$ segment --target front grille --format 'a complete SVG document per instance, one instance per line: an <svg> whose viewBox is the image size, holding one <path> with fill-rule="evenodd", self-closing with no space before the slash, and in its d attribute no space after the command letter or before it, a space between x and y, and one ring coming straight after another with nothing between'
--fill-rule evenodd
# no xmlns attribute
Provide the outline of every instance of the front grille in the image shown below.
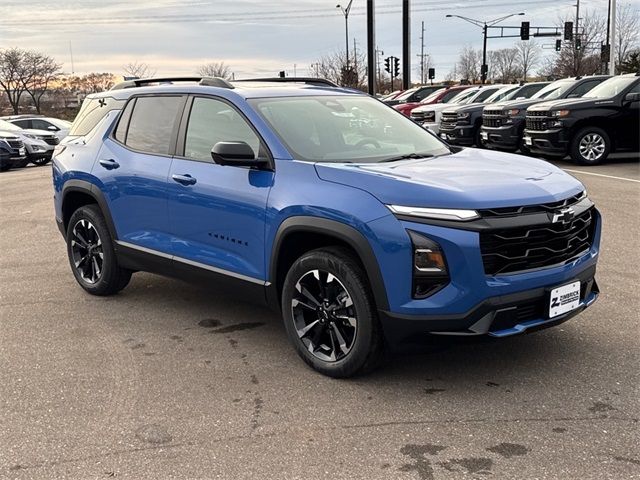
<svg viewBox="0 0 640 480"><path fill-rule="evenodd" d="M482 117L483 121L483 126L492 128L501 127L504 123L507 117L503 115L502 110L485 110Z"/></svg>
<svg viewBox="0 0 640 480"><path fill-rule="evenodd" d="M545 315L545 298L538 298L517 305L516 307L498 311L489 330L493 332L512 328L519 324L526 322L543 318Z"/></svg>
<svg viewBox="0 0 640 480"><path fill-rule="evenodd" d="M457 113L450 113L444 112L441 119L440 128L442 130L450 130L455 128L457 124Z"/></svg>
<svg viewBox="0 0 640 480"><path fill-rule="evenodd" d="M42 139L49 145L53 145L54 146L59 144L59 139L56 137L47 137Z"/></svg>
<svg viewBox="0 0 640 480"><path fill-rule="evenodd" d="M12 148L17 149L19 149L24 147L24 145L22 141L18 140L10 140L7 142Z"/></svg>
<svg viewBox="0 0 640 480"><path fill-rule="evenodd" d="M539 268L560 264L570 260L590 249L592 244L595 230L594 209L590 208L567 223L560 222L521 227L492 230L480 233L480 244L485 273L489 275L494 275L510 273Z"/></svg>
<svg viewBox="0 0 640 480"><path fill-rule="evenodd" d="M418 121L423 121L427 120L426 112L418 111L416 113L415 109L414 111L412 111L410 115L413 120ZM430 116L429 119L433 119L433 116Z"/></svg>
<svg viewBox="0 0 640 480"><path fill-rule="evenodd" d="M506 217L526 214L551 212L573 205L581 200L587 195L584 191L580 193L561 201L553 202L542 204L517 207L508 207L478 210L483 218L494 217Z"/></svg>
<svg viewBox="0 0 640 480"><path fill-rule="evenodd" d="M533 111L531 112L527 112L526 121L526 129L536 131L541 131L548 130L552 120L549 116L548 112L540 111Z"/></svg>

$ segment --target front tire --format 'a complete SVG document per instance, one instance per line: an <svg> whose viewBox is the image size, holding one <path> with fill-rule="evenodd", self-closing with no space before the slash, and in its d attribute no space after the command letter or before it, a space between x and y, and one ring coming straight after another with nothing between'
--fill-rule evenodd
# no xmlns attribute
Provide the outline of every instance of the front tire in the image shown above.
<svg viewBox="0 0 640 480"><path fill-rule="evenodd" d="M345 378L370 371L378 365L383 355L383 336L367 278L362 268L347 249L335 247L310 251L296 261L285 278L282 295L282 308L286 331L298 354L312 368L325 375L336 378Z"/></svg>
<svg viewBox="0 0 640 480"><path fill-rule="evenodd" d="M30 162L37 166L43 166L49 163L51 159L52 158L47 157L43 157L41 158L35 159Z"/></svg>
<svg viewBox="0 0 640 480"><path fill-rule="evenodd" d="M130 280L132 272L119 266L117 262L112 239L101 211L97 205L87 205L80 208L73 213L69 222L66 236L68 257L72 271L76 280L84 290L93 295L102 296L113 295L126 287Z"/></svg>
<svg viewBox="0 0 640 480"><path fill-rule="evenodd" d="M611 149L611 142L607 133L602 129L595 127L586 127L577 132L572 141L571 146L570 154L573 161L581 165L597 165L605 161L609 154Z"/></svg>

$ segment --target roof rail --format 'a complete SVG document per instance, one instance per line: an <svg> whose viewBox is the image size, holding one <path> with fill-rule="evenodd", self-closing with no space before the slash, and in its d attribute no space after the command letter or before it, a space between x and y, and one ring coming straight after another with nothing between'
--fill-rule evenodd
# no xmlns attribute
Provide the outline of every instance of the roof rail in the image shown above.
<svg viewBox="0 0 640 480"><path fill-rule="evenodd" d="M321 78L309 77L266 77L264 78L246 79L234 80L234 82L268 82L291 83L302 83L310 85L323 86L336 87L340 86L329 80Z"/></svg>
<svg viewBox="0 0 640 480"><path fill-rule="evenodd" d="M127 80L117 84L110 89L115 90L140 87L154 83L164 83L187 82L198 82L199 85L233 89L233 85L223 78L217 77L163 77L159 78L151 78Z"/></svg>

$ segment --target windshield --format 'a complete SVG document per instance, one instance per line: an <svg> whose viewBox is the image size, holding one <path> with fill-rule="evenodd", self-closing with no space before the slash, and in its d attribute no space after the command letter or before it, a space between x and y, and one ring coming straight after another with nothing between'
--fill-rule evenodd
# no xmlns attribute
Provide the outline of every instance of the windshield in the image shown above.
<svg viewBox="0 0 640 480"><path fill-rule="evenodd" d="M17 131L22 130L21 128L9 122L4 120L0 120L0 130L11 131Z"/></svg>
<svg viewBox="0 0 640 480"><path fill-rule="evenodd" d="M508 95L512 93L519 88L516 84L512 86L509 86L501 88L490 96L484 103L493 103L505 99Z"/></svg>
<svg viewBox="0 0 640 480"><path fill-rule="evenodd" d="M639 78L635 76L630 77L614 77L607 80L598 85L583 95L583 98L610 98L617 95Z"/></svg>
<svg viewBox="0 0 640 480"><path fill-rule="evenodd" d="M550 100L559 98L569 89L570 89L575 82L574 80L562 80L551 83L540 90L530 98L535 99L546 99Z"/></svg>
<svg viewBox="0 0 640 480"><path fill-rule="evenodd" d="M404 100L408 99L411 95L417 91L419 89L416 87L405 91L405 92L395 98L395 100Z"/></svg>
<svg viewBox="0 0 640 480"><path fill-rule="evenodd" d="M478 89L467 89L462 91L453 97L447 102L442 103L461 104L465 104L469 102L479 91Z"/></svg>
<svg viewBox="0 0 640 480"><path fill-rule="evenodd" d="M446 88L442 88L437 90L428 96L419 103L430 103L440 95L446 90L448 90Z"/></svg>
<svg viewBox="0 0 640 480"><path fill-rule="evenodd" d="M296 159L317 162L373 163L394 160L406 155L436 156L450 153L446 145L405 116L370 97L358 95L338 96L313 96L252 99L248 101L273 129Z"/></svg>

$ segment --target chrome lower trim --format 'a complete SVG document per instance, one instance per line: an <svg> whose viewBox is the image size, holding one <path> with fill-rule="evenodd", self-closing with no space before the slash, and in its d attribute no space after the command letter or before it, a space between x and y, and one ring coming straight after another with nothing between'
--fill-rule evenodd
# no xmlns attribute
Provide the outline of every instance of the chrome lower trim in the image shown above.
<svg viewBox="0 0 640 480"><path fill-rule="evenodd" d="M245 281L265 286L270 286L270 282L237 273L205 264L180 257L133 244L126 242L117 240L116 243L118 245L161 257L206 270L216 273L228 276Z"/></svg>

